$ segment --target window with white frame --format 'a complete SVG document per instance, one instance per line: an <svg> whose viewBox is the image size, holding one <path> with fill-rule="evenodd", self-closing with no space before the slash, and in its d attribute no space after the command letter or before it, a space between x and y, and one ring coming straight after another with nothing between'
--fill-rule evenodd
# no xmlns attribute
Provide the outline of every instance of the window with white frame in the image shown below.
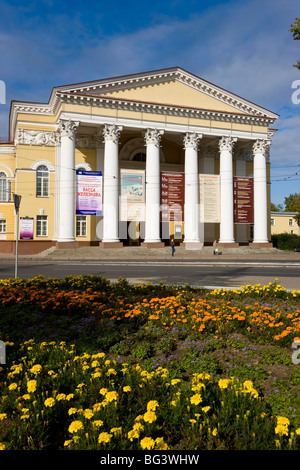
<svg viewBox="0 0 300 470"><path fill-rule="evenodd" d="M289 220L289 226L293 226L293 220L291 217Z"/></svg>
<svg viewBox="0 0 300 470"><path fill-rule="evenodd" d="M1 234L6 233L6 220L4 219L0 219L0 232Z"/></svg>
<svg viewBox="0 0 300 470"><path fill-rule="evenodd" d="M273 218L271 218L271 226L275 226L275 219Z"/></svg>
<svg viewBox="0 0 300 470"><path fill-rule="evenodd" d="M48 197L49 195L49 172L48 168L44 165L41 165L37 168L36 173L36 196L39 197Z"/></svg>
<svg viewBox="0 0 300 470"><path fill-rule="evenodd" d="M2 170L0 173L0 201L7 201L8 199L8 189L7 180L7 176Z"/></svg>
<svg viewBox="0 0 300 470"><path fill-rule="evenodd" d="M76 216L76 236L86 236L87 234L87 221L86 216Z"/></svg>
<svg viewBox="0 0 300 470"><path fill-rule="evenodd" d="M37 236L47 236L48 234L48 216L40 215L38 216L37 217L36 232Z"/></svg>

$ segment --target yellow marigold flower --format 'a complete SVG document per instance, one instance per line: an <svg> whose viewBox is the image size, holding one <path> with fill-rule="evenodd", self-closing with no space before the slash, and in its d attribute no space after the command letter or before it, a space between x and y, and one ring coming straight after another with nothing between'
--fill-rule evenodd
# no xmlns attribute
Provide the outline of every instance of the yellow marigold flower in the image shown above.
<svg viewBox="0 0 300 470"><path fill-rule="evenodd" d="M106 400L108 400L110 402L118 399L118 393L115 391L109 391L111 392L107 392L107 394L105 396Z"/></svg>
<svg viewBox="0 0 300 470"><path fill-rule="evenodd" d="M204 413L207 413L211 407L210 406L206 406L206 407L201 408Z"/></svg>
<svg viewBox="0 0 300 470"><path fill-rule="evenodd" d="M25 394L21 397L23 398L21 399L28 400L31 398L30 394Z"/></svg>
<svg viewBox="0 0 300 470"><path fill-rule="evenodd" d="M140 442L141 447L144 451L145 449L150 450L154 448L155 442L151 437L144 437Z"/></svg>
<svg viewBox="0 0 300 470"><path fill-rule="evenodd" d="M99 392L101 395L107 395L105 394L109 391L108 390L107 388L101 388Z"/></svg>
<svg viewBox="0 0 300 470"><path fill-rule="evenodd" d="M109 368L106 374L106 375L110 376L111 375L115 375L118 373L114 370L116 369L110 368L110 370Z"/></svg>
<svg viewBox="0 0 300 470"><path fill-rule="evenodd" d="M83 412L83 416L88 419L91 419L92 418L94 413L93 412L91 409L85 409Z"/></svg>
<svg viewBox="0 0 300 470"><path fill-rule="evenodd" d="M212 435L215 436L217 435L217 428L214 428L212 432Z"/></svg>
<svg viewBox="0 0 300 470"><path fill-rule="evenodd" d="M74 395L75 394L71 393L67 395L66 398L68 401L72 399L74 396Z"/></svg>
<svg viewBox="0 0 300 470"><path fill-rule="evenodd" d="M7 418L7 414L5 413L0 413L0 421L6 419Z"/></svg>
<svg viewBox="0 0 300 470"><path fill-rule="evenodd" d="M151 423L155 421L157 419L156 414L152 411L147 411L144 415L144 421L147 422Z"/></svg>
<svg viewBox="0 0 300 470"><path fill-rule="evenodd" d="M77 408L73 407L74 408L70 408L68 411L68 413L71 417L71 415L76 413L78 411Z"/></svg>
<svg viewBox="0 0 300 470"><path fill-rule="evenodd" d="M140 432L144 430L144 428L143 424L139 423L141 422L136 422L133 427L133 429L138 431Z"/></svg>
<svg viewBox="0 0 300 470"><path fill-rule="evenodd" d="M44 405L47 407L51 407L54 406L55 403L55 399L53 398L48 398L44 401Z"/></svg>
<svg viewBox="0 0 300 470"><path fill-rule="evenodd" d="M299 435L300 435L300 428L297 428L295 431L296 434Z"/></svg>
<svg viewBox="0 0 300 470"><path fill-rule="evenodd" d="M230 380L228 379L220 379L218 382L218 384L221 389L225 389L229 386L230 382Z"/></svg>
<svg viewBox="0 0 300 470"><path fill-rule="evenodd" d="M288 430L287 426L282 424L278 424L275 429L275 434L279 434L280 436L284 435L288 435Z"/></svg>
<svg viewBox="0 0 300 470"><path fill-rule="evenodd" d="M5 444L1 443L0 444L0 450L5 450Z"/></svg>
<svg viewBox="0 0 300 470"><path fill-rule="evenodd" d="M167 444L167 443L164 442L163 438L156 438L155 443L155 448L158 450L168 450L169 448Z"/></svg>
<svg viewBox="0 0 300 470"><path fill-rule="evenodd" d="M129 386L124 386L123 389L124 392L128 392L132 391L131 387Z"/></svg>
<svg viewBox="0 0 300 470"><path fill-rule="evenodd" d="M133 439L138 439L139 437L139 431L135 429L133 429L128 432L127 436L130 441L133 441Z"/></svg>
<svg viewBox="0 0 300 470"><path fill-rule="evenodd" d="M13 384L10 384L8 388L10 389L8 390L15 390L17 388L17 384L15 383L11 383Z"/></svg>
<svg viewBox="0 0 300 470"><path fill-rule="evenodd" d="M98 427L104 426L103 425L103 421L101 420L96 420L92 422L93 426Z"/></svg>
<svg viewBox="0 0 300 470"><path fill-rule="evenodd" d="M102 406L102 404L100 403L95 403L93 406L93 411L96 412L100 411L100 410Z"/></svg>
<svg viewBox="0 0 300 470"><path fill-rule="evenodd" d="M197 405L202 402L202 398L200 394L196 393L198 394L194 394L190 399L191 404Z"/></svg>
<svg viewBox="0 0 300 470"><path fill-rule="evenodd" d="M92 378L97 378L101 377L101 373L99 372L94 372L96 373L92 374Z"/></svg>
<svg viewBox="0 0 300 470"><path fill-rule="evenodd" d="M82 422L78 420L74 421L69 425L68 431L71 433L75 433L82 429L84 427Z"/></svg>
<svg viewBox="0 0 300 470"><path fill-rule="evenodd" d="M171 386L177 385L176 384L181 382L181 380L179 379L172 379L171 382Z"/></svg>
<svg viewBox="0 0 300 470"><path fill-rule="evenodd" d="M64 447L66 447L70 445L73 441L72 439L70 440L66 440L64 443Z"/></svg>
<svg viewBox="0 0 300 470"><path fill-rule="evenodd" d="M121 434L122 431L122 427L115 427L113 428L109 431L115 435L117 435Z"/></svg>
<svg viewBox="0 0 300 470"><path fill-rule="evenodd" d="M108 443L113 435L109 433L105 432L101 432L103 433L100 433L98 439L98 443Z"/></svg>
<svg viewBox="0 0 300 470"><path fill-rule="evenodd" d="M64 400L66 399L66 395L63 393L61 393L57 395L56 400L59 401Z"/></svg>
<svg viewBox="0 0 300 470"><path fill-rule="evenodd" d="M37 381L35 380L29 380L27 383L27 391L30 393L34 393L36 390L37 385Z"/></svg>
<svg viewBox="0 0 300 470"><path fill-rule="evenodd" d="M147 411L155 411L155 410L159 405L157 400L152 400L148 402L147 407Z"/></svg>
<svg viewBox="0 0 300 470"><path fill-rule="evenodd" d="M42 366L38 364L34 365L30 370L30 372L36 375L40 373L42 370Z"/></svg>
<svg viewBox="0 0 300 470"><path fill-rule="evenodd" d="M277 418L277 424L280 425L284 425L288 426L290 423L289 419L285 417L279 416Z"/></svg>

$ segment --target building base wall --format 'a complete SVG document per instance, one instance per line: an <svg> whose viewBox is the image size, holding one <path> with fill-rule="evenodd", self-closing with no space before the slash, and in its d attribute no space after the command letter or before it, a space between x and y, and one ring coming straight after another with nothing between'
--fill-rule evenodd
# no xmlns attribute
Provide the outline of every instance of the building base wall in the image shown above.
<svg viewBox="0 0 300 470"><path fill-rule="evenodd" d="M56 245L56 241L39 241L19 240L18 245L18 254L23 255L32 254L36 254L49 248ZM15 254L16 252L16 242L12 240L13 241L0 241L0 253Z"/></svg>
<svg viewBox="0 0 300 470"><path fill-rule="evenodd" d="M249 247L253 247L266 248L271 248L273 247L273 243L271 242L260 243L250 242L249 245Z"/></svg>
<svg viewBox="0 0 300 470"><path fill-rule="evenodd" d="M142 247L153 248L161 248L165 247L165 243L163 242L152 242L154 243L148 242L141 242L140 246Z"/></svg>
<svg viewBox="0 0 300 470"><path fill-rule="evenodd" d="M123 243L121 242L100 242L99 245L100 247L107 248L121 248L123 247Z"/></svg>

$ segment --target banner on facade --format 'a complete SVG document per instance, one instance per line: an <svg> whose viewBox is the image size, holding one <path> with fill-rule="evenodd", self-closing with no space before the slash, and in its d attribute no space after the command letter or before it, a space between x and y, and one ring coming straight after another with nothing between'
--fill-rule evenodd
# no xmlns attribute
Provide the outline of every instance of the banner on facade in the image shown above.
<svg viewBox="0 0 300 470"><path fill-rule="evenodd" d="M102 172L92 171L77 170L76 173L77 190L76 205L76 214L83 215L102 215Z"/></svg>
<svg viewBox="0 0 300 470"><path fill-rule="evenodd" d="M161 174L161 213L163 222L172 221L184 221L184 173L180 172L164 171Z"/></svg>
<svg viewBox="0 0 300 470"><path fill-rule="evenodd" d="M20 217L20 229L19 227L20 233L20 239L33 239L33 227L34 219L29 217Z"/></svg>
<svg viewBox="0 0 300 470"><path fill-rule="evenodd" d="M120 174L120 220L125 221L145 221L145 170L129 170L121 169Z"/></svg>
<svg viewBox="0 0 300 470"><path fill-rule="evenodd" d="M250 224L254 223L254 215L253 192L253 177L243 177L233 176L234 194L234 223L243 223Z"/></svg>
<svg viewBox="0 0 300 470"><path fill-rule="evenodd" d="M200 203L200 221L203 223L220 223L220 175L208 174L200 174L199 177Z"/></svg>

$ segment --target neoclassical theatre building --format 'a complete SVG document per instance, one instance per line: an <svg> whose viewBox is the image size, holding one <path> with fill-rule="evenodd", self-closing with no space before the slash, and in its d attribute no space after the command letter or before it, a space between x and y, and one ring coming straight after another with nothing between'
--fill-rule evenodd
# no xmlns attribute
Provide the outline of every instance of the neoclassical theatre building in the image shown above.
<svg viewBox="0 0 300 470"><path fill-rule="evenodd" d="M48 104L12 101L10 112L9 141L0 143L0 252L14 252L17 235L20 253L35 253L54 245L58 247L74 247L82 245L99 245L105 247L121 247L127 245L140 245L148 247L162 247L170 243L171 238L188 248L197 249L210 244L232 247L248 244L252 246L270 246L270 175L269 149L274 131L271 127L278 115L198 77L178 67L170 68L53 88ZM22 196L19 211L19 234L13 194Z"/></svg>

